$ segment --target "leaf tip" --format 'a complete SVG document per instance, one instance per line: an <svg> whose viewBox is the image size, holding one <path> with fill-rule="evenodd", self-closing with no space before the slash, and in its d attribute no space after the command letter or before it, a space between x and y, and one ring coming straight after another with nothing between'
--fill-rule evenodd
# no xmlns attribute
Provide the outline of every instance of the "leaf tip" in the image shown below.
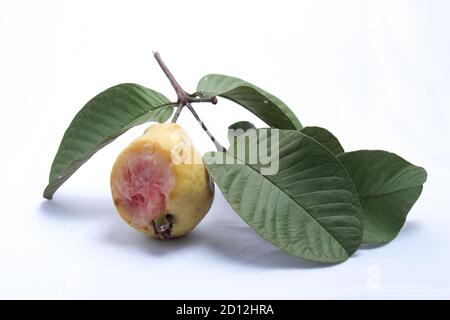
<svg viewBox="0 0 450 320"><path fill-rule="evenodd" d="M428 177L428 173L425 168L421 167L419 167L419 170L421 174L423 181L424 184L427 181Z"/></svg>
<svg viewBox="0 0 450 320"><path fill-rule="evenodd" d="M49 186L47 186L44 191L43 193L43 197L47 200L52 200L53 196L54 193L50 190L49 191Z"/></svg>

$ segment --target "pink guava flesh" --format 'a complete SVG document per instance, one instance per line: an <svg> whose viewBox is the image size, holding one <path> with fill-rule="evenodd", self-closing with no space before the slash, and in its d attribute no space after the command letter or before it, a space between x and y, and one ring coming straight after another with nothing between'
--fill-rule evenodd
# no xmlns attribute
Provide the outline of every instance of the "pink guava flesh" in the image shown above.
<svg viewBox="0 0 450 320"><path fill-rule="evenodd" d="M165 213L167 205L168 196L174 185L175 179L169 161L156 152L151 153L138 153L127 157L125 164L120 167L118 177L112 184L116 191L117 199L122 207L126 209L126 219L134 226L143 229L147 229L150 227L152 220Z"/></svg>

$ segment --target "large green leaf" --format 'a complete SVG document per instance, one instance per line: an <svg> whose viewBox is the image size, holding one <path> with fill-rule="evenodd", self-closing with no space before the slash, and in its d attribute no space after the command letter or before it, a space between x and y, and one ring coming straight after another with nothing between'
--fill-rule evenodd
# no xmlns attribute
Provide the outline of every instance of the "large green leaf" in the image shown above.
<svg viewBox="0 0 450 320"><path fill-rule="evenodd" d="M279 161L274 161L279 169L274 175L262 175L261 170L265 166L259 161L255 163L248 162L248 152L243 156L232 147L226 152L212 152L205 154L204 161L210 174L233 209L261 236L290 254L314 261L329 262L337 262L345 260L359 247L362 236L362 222L360 202L350 177L344 167L330 151L310 137L296 131L268 129L253 130L258 134L246 137L249 145L265 146L269 140L273 150L279 150ZM264 130L269 132L266 139L259 134Z"/></svg>
<svg viewBox="0 0 450 320"><path fill-rule="evenodd" d="M397 155L385 151L373 150L363 150L340 154L338 158L346 168L352 177L355 186L359 194L363 209L363 222L364 228L363 243L377 243L389 241L396 237L405 222L408 213L420 195L422 190L423 184L426 180L427 174L423 168L415 166Z"/></svg>
<svg viewBox="0 0 450 320"><path fill-rule="evenodd" d="M85 162L100 149L134 126L150 121L165 122L173 112L173 107L165 96L157 92L137 84L118 84L106 90L99 94L91 100L79 111L70 124L63 137L51 168L49 182L44 192L44 197L48 199L52 198L55 191Z"/></svg>
<svg viewBox="0 0 450 320"><path fill-rule="evenodd" d="M314 126L307 126L299 131L309 136L326 147L335 155L345 152L339 141L331 132L326 129L320 127Z"/></svg>
<svg viewBox="0 0 450 320"><path fill-rule="evenodd" d="M204 96L220 96L235 102L239 104L257 116L273 128L298 130L302 128L301 123L291 109L278 98L263 90L247 82L237 78L218 74L210 74L203 77L199 82L197 86L197 91Z"/></svg>

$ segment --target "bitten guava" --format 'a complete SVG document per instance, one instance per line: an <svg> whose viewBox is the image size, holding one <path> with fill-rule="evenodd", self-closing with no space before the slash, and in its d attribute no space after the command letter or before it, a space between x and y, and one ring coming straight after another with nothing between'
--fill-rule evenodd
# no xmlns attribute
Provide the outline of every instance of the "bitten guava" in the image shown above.
<svg viewBox="0 0 450 320"><path fill-rule="evenodd" d="M185 235L195 227L210 209L214 195L214 185L208 174L200 156L193 146L192 142L184 129L175 123L167 124L154 124L147 129L144 134L134 141L120 153L112 168L110 184L114 203L120 215L129 225L153 238L166 239Z"/></svg>

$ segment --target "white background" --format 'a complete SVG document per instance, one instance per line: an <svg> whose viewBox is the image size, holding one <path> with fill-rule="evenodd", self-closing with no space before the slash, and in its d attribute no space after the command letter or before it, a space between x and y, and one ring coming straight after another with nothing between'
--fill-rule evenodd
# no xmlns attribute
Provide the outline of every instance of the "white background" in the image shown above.
<svg viewBox="0 0 450 320"><path fill-rule="evenodd" d="M450 1L158 1L10 1L0 0L0 17L1 176L0 185L0 298L399 298L450 298L450 209L449 200L450 40ZM248 80L280 97L297 113L303 124L324 126L336 134L347 150L366 148L390 150L427 169L429 178L399 237L383 247L360 250L345 263L332 266L317 265L289 256L258 237L230 208L218 191L213 207L202 223L187 238L168 242L152 241L125 225L116 213L110 198L109 175L112 164L119 151L144 130L145 125L131 130L96 155L58 190L53 201L45 201L41 195L47 181L50 165L66 126L85 102L104 89L121 82L136 82L160 91L173 99L175 93L152 57L152 50L158 50L185 89L193 92L199 78L208 73L224 73ZM221 99L218 106L198 105L197 110L220 141L226 141L226 127L234 121L249 120L261 125L254 116L239 107ZM212 144L185 109L179 121L189 132L201 152L213 150Z"/></svg>

